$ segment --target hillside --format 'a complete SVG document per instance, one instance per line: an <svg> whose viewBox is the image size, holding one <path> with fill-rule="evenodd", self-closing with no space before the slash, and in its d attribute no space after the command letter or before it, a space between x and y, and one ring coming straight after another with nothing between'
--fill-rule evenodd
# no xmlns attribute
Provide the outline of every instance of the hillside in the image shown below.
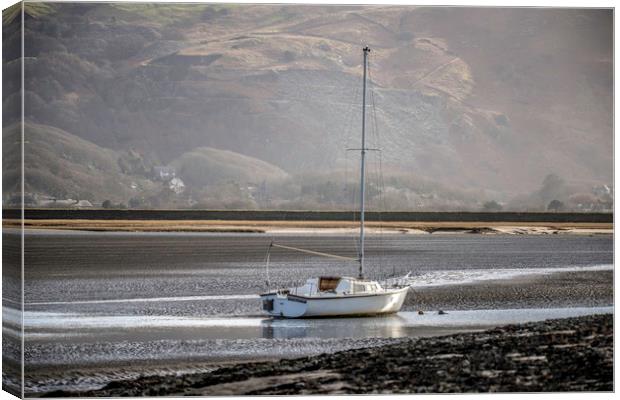
<svg viewBox="0 0 620 400"><path fill-rule="evenodd" d="M179 175L183 177L188 184L200 187L221 183L226 181L245 182L280 181L285 179L287 175L284 171L263 161L236 153L204 147L195 149L184 154L172 163Z"/></svg>
<svg viewBox="0 0 620 400"><path fill-rule="evenodd" d="M25 192L36 193L59 199L107 199L120 203L140 193L156 190L156 184L144 177L123 172L118 161L123 156L116 151L103 148L60 129L49 126L28 123L24 126L25 144ZM3 158L8 165L19 165L15 157L19 156L20 134L19 125L14 125L6 129L6 140L3 147ZM4 171L3 177L8 176L13 178L4 182L4 193L10 192L17 183L15 177L19 176L17 171L13 170ZM7 142L13 145L7 146Z"/></svg>
<svg viewBox="0 0 620 400"><path fill-rule="evenodd" d="M387 6L185 5L115 4L48 4L28 9L25 35L26 117L32 124L57 128L90 144L111 164L110 154L134 154L150 166L170 165L193 170L185 179L195 193L182 201L208 202L208 185L227 180L236 182L243 201L265 208L275 204L255 204L255 194L241 194L246 183L257 183L264 172L283 178L269 188L281 194L278 205L292 207L310 194L312 207L344 208L344 201L319 195L320 188L340 176L353 175L355 157L344 150L359 146L361 87L361 45L371 46L370 147L381 147L383 174L394 183L385 189L406 208L476 209L491 198L506 204L519 195L525 208L548 174L557 174L570 188L561 200L612 182L612 15L611 10L447 8ZM29 167L34 175L30 191L47 194L61 186L70 185L78 192L100 197L77 176L59 183L43 173L50 156ZM246 160L238 157L215 157L203 148L228 151L263 162L256 177L246 172L231 172ZM17 45L19 37L7 25L12 15L4 13L5 49ZM115 201L128 201L128 191L111 187ZM19 116L6 105L4 126L10 125ZM302 194L306 175L312 175L317 183ZM196 170L202 165L220 175L210 178ZM5 103L15 95L16 86L4 91ZM5 72L20 65L4 58Z"/></svg>

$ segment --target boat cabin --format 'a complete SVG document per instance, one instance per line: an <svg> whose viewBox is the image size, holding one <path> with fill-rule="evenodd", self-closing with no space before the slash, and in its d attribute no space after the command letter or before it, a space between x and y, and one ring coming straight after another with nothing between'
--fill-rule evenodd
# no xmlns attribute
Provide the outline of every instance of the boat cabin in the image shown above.
<svg viewBox="0 0 620 400"><path fill-rule="evenodd" d="M303 286L295 288L289 290L290 293L298 295L307 296L340 295L355 294L369 294L383 291L378 282L350 277L321 276L323 277L317 277L309 278Z"/></svg>

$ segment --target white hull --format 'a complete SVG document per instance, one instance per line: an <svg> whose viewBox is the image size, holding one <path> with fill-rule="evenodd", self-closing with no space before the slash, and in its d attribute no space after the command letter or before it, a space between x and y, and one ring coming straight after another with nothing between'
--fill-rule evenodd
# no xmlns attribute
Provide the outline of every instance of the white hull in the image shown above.
<svg viewBox="0 0 620 400"><path fill-rule="evenodd" d="M407 288L390 289L370 294L357 295L353 294L345 295L341 294L330 296L300 296L292 294L269 293L261 295L265 310L270 316L289 318L305 318L359 316L365 316L395 313L400 310L408 292Z"/></svg>

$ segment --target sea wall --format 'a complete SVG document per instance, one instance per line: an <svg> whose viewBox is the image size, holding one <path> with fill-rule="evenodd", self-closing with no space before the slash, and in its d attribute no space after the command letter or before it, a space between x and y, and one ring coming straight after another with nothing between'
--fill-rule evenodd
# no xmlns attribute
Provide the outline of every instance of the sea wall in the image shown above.
<svg viewBox="0 0 620 400"><path fill-rule="evenodd" d="M142 210L78 209L25 209L25 219L62 219L131 220L228 220L275 221L347 221L359 219L359 213L348 211L323 211L229 210ZM613 223L613 213L540 212L376 212L370 211L365 213L366 221L436 222L444 221L457 222L546 222L557 223L570 222L593 223ZM3 214L4 219L21 219L21 213L19 209L4 209Z"/></svg>

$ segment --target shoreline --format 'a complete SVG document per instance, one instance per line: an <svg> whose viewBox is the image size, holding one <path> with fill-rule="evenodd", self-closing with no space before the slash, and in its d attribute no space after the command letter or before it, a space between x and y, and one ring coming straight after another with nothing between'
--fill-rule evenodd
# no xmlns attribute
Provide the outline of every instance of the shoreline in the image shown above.
<svg viewBox="0 0 620 400"><path fill-rule="evenodd" d="M112 382L100 389L87 391L59 391L44 393L45 397L93 396L100 397L165 395L169 396L278 395L399 393L523 392L560 391L613 391L613 314L600 314L591 316L548 320L541 322L507 325L478 332L414 339L406 339L401 342L377 347L347 350L329 354L268 362L241 363L206 373L195 373L176 376L151 376Z"/></svg>
<svg viewBox="0 0 620 400"><path fill-rule="evenodd" d="M527 275L514 278L416 289L409 295L402 311L416 312L421 309L426 314L435 314L440 310L447 310L449 317L455 310L470 310L582 307L613 306L613 270L562 272L546 275ZM175 388L174 379L185 382L200 373L206 379L212 374L220 374L222 369L235 371L246 369L248 365L265 364L293 363L301 357L307 360L335 357L342 352L332 353L323 349L323 355L303 354L294 357L272 354L268 357L254 355L246 359L198 360L154 361L143 364L121 363L115 366L109 379L87 396L136 395L149 394L144 392L131 392L145 380L161 386L156 394L179 395L186 392L177 387L178 391L167 391L161 388ZM409 342L425 339L428 343L443 342L441 338L460 333L474 338L483 331L496 329L483 324L479 326L467 326L419 327L416 337L388 338L362 346L372 353L381 354L383 348L404 342ZM58 366L33 370L33 377L40 381L59 379L78 382L91 376L107 375L101 365L83 366L68 366L62 376L55 376ZM55 392L33 391L29 396L53 396L86 395L86 391L74 392L69 391ZM271 382L278 381L278 371L268 369L260 378ZM509 343L514 338L497 335L497 343ZM313 377L305 372L294 379L304 380ZM463 353L467 357L474 357L476 348ZM477 391L475 386L457 389L463 391ZM237 393L209 392L206 394L243 394ZM317 394L320 392L295 392L294 394ZM259 381L254 380L252 384L263 385ZM117 392L103 393L114 388ZM416 391L410 387L402 391ZM351 363L345 360L341 364L346 365ZM595 324L587 324L597 330ZM424 335L420 330L429 330ZM256 389L249 388L247 394ZM385 366L377 366L379 371ZM181 377L175 377L178 371ZM105 390L103 385L109 383Z"/></svg>
<svg viewBox="0 0 620 400"><path fill-rule="evenodd" d="M309 235L314 234L329 234L358 235L358 223L353 221L261 221L239 220L128 220L58 219L25 219L24 224L25 230L60 230L102 232L181 232L289 234ZM368 221L366 225L366 232L373 235L386 234L424 235L429 234L481 234L544 235L552 234L575 235L613 234L613 223L581 222L563 222L559 223L543 222L519 223L503 222L470 222L450 221L428 222L390 221L386 222ZM3 228L20 228L22 222L18 219L3 219Z"/></svg>

